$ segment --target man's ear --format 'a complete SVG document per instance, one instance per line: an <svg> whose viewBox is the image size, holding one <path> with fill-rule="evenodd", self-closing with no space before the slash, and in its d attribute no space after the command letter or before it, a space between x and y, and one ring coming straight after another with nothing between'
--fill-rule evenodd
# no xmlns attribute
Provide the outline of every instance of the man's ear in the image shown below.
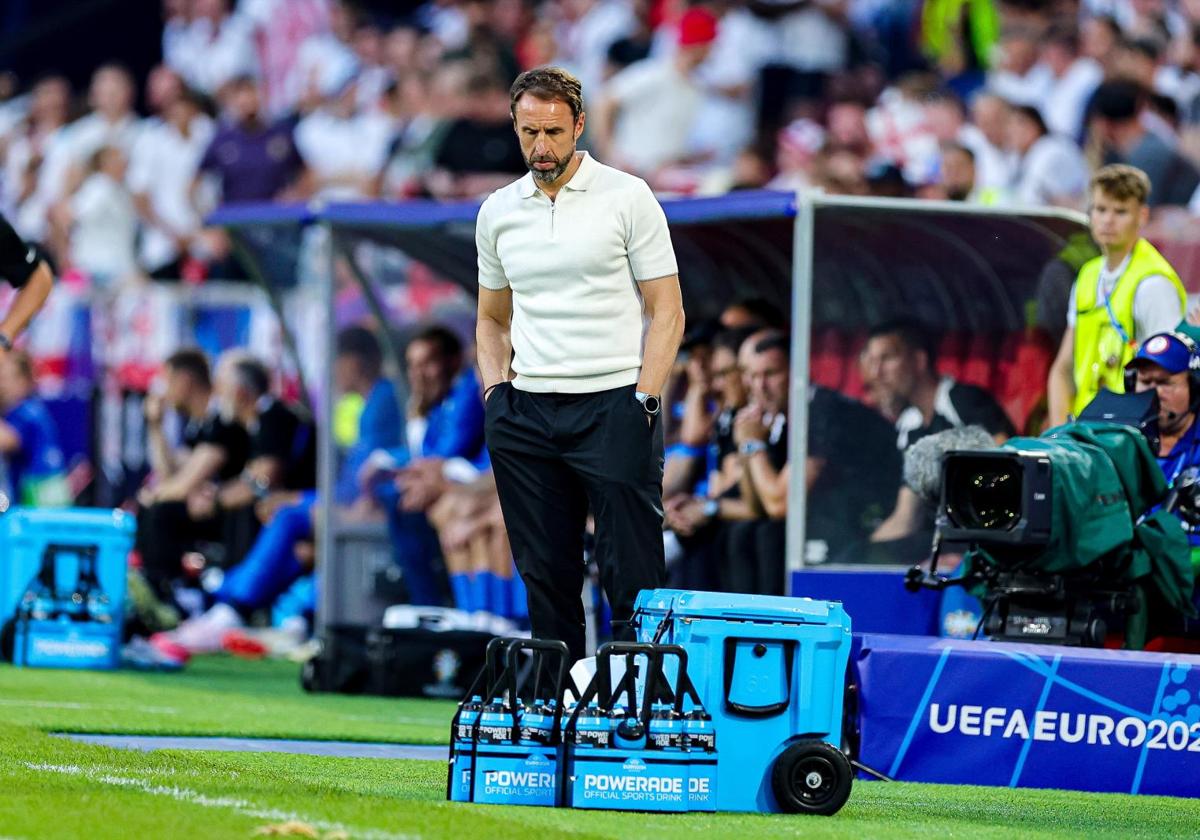
<svg viewBox="0 0 1200 840"><path fill-rule="evenodd" d="M1147 204L1143 204L1139 211L1139 227L1144 227L1148 224L1150 212L1150 208Z"/></svg>
<svg viewBox="0 0 1200 840"><path fill-rule="evenodd" d="M586 112L581 112L576 122L574 133L574 138L577 142L584 130L586 119Z"/></svg>

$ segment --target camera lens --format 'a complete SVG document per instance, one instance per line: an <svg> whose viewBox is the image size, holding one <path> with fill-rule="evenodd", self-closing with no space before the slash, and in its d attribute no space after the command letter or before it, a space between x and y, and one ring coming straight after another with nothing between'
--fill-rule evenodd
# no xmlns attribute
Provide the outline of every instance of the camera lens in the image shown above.
<svg viewBox="0 0 1200 840"><path fill-rule="evenodd" d="M1009 465L986 466L977 463L973 468L959 472L949 488L948 505L950 515L959 527L984 530L1009 530L1017 525L1021 517L1022 499L1022 473Z"/></svg>

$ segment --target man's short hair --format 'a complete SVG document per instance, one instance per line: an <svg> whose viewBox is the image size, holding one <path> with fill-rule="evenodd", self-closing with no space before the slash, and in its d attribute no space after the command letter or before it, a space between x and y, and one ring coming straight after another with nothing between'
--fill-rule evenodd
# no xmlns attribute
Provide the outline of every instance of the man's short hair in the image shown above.
<svg viewBox="0 0 1200 840"><path fill-rule="evenodd" d="M461 356L463 350L462 343L456 334L445 326L435 324L423 328L410 339L409 345L418 342L432 343L443 358L456 358Z"/></svg>
<svg viewBox="0 0 1200 840"><path fill-rule="evenodd" d="M1151 190L1151 182L1146 173L1140 169L1126 164L1110 164L1099 169L1091 179L1089 192L1100 191L1110 198L1120 201L1132 199L1143 205L1147 203Z"/></svg>
<svg viewBox="0 0 1200 840"><path fill-rule="evenodd" d="M929 329L918 320L908 317L899 317L882 322L872 327L868 334L868 340L883 336L897 336L905 346L914 351L921 351L926 354L929 368L933 371L936 360L937 349L935 337Z"/></svg>
<svg viewBox="0 0 1200 840"><path fill-rule="evenodd" d="M1144 93L1142 87L1135 81L1128 79L1115 79L1101 83L1095 91L1092 108L1094 114L1105 119L1117 122L1126 122L1136 119Z"/></svg>
<svg viewBox="0 0 1200 840"><path fill-rule="evenodd" d="M1043 136L1049 133L1048 128L1042 115L1040 110L1035 106L1026 104L1015 104L1010 106L1013 113L1022 117L1033 123L1038 129L1039 135Z"/></svg>
<svg viewBox="0 0 1200 840"><path fill-rule="evenodd" d="M344 329L338 334L336 342L336 355L353 357L358 360L368 378L375 379L381 375L383 358L381 346L375 334L363 326L351 326Z"/></svg>
<svg viewBox="0 0 1200 840"><path fill-rule="evenodd" d="M234 365L234 374L239 385L253 393L256 398L267 394L270 389L270 375L265 366L257 358L247 355L237 360Z"/></svg>
<svg viewBox="0 0 1200 840"><path fill-rule="evenodd" d="M786 318L779 308L770 301L762 297L751 296L739 298L727 306L726 309L740 308L749 314L759 328L771 328L782 329L786 322Z"/></svg>
<svg viewBox="0 0 1200 840"><path fill-rule="evenodd" d="M172 371L184 373L192 377L195 382L205 388L212 388L211 370L208 360L204 353L197 348L183 348L172 354L165 362L165 367Z"/></svg>
<svg viewBox="0 0 1200 840"><path fill-rule="evenodd" d="M571 110L573 121L577 121L584 109L581 82L571 73L561 67L542 67L523 72L517 77L510 90L510 109L514 120L518 101L523 95L529 94L547 102L559 100L567 104Z"/></svg>
<svg viewBox="0 0 1200 840"><path fill-rule="evenodd" d="M757 326L747 326L724 330L718 333L713 340L713 349L722 348L731 352L736 356L744 343L750 336L761 330Z"/></svg>
<svg viewBox="0 0 1200 840"><path fill-rule="evenodd" d="M940 145L940 149L943 156L949 153L959 153L965 155L973 165L976 161L976 157L974 152L967 146L960 142L959 141L943 141Z"/></svg>
<svg viewBox="0 0 1200 840"><path fill-rule="evenodd" d="M757 342L754 347L755 354L763 354L772 351L779 351L790 361L790 355L791 343L790 336L785 333L779 333L766 336Z"/></svg>

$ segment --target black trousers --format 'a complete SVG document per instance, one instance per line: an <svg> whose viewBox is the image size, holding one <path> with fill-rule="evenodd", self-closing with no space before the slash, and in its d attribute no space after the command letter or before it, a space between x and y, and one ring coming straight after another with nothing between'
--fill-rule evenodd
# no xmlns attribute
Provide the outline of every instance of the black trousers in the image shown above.
<svg viewBox="0 0 1200 840"><path fill-rule="evenodd" d="M638 591L664 586L665 570L662 524L663 437L660 417L649 423L632 385L591 394L548 394L523 392L504 382L487 395L485 430L501 507L517 566L526 586L533 637L565 641L574 659L585 657L584 614L581 597L585 569L583 536L589 508L595 521L595 553L604 589L611 606L615 638L632 641L633 631L628 625Z"/></svg>

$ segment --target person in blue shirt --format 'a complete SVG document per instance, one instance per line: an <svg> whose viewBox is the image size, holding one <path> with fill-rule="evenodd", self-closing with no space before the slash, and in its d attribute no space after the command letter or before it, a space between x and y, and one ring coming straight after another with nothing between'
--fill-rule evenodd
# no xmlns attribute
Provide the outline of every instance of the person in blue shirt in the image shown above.
<svg viewBox="0 0 1200 840"><path fill-rule="evenodd" d="M1181 332L1167 332L1149 336L1126 368L1133 375L1136 393L1155 389L1159 402L1159 445L1158 460L1169 485L1173 488L1180 484L1190 470L1200 471L1200 423L1196 423L1196 413L1200 405L1200 350L1191 338ZM1193 567L1200 565L1200 527L1183 520L1192 550Z"/></svg>
<svg viewBox="0 0 1200 840"><path fill-rule="evenodd" d="M0 406L3 410L3 418L0 422L0 454L6 460L9 498L12 503L33 507L59 507L69 505L71 498L66 479L64 458L60 445L57 427L44 402L37 396L31 362L26 353L14 351L0 357Z"/></svg>
<svg viewBox="0 0 1200 840"><path fill-rule="evenodd" d="M251 612L267 606L312 569L297 550L301 544L313 540L315 508L319 500L316 491L274 495L263 501L269 516L253 546L241 563L227 571L215 595L216 603L202 615L183 624L173 632L156 634L151 641L165 654L185 659L188 654L220 650L223 634L242 625ZM359 496L357 477L371 452L399 447L404 425L395 388L382 374L383 356L377 337L364 327L347 327L337 336L334 365L335 389L343 396L357 397L361 402L356 435L343 450L334 492L336 505L343 506L355 503Z"/></svg>
<svg viewBox="0 0 1200 840"><path fill-rule="evenodd" d="M418 605L439 605L445 600L443 581L435 562L440 552L437 535L426 516L430 508L451 485L472 482L488 465L484 436L484 413L478 380L472 367L464 364L464 350L458 337L446 327L435 325L423 329L412 338L405 349L406 376L410 391L406 420L406 439L400 446L375 452L361 478L388 516L389 530L397 563L401 567L411 603ZM458 606L466 608L462 580L449 580Z"/></svg>

